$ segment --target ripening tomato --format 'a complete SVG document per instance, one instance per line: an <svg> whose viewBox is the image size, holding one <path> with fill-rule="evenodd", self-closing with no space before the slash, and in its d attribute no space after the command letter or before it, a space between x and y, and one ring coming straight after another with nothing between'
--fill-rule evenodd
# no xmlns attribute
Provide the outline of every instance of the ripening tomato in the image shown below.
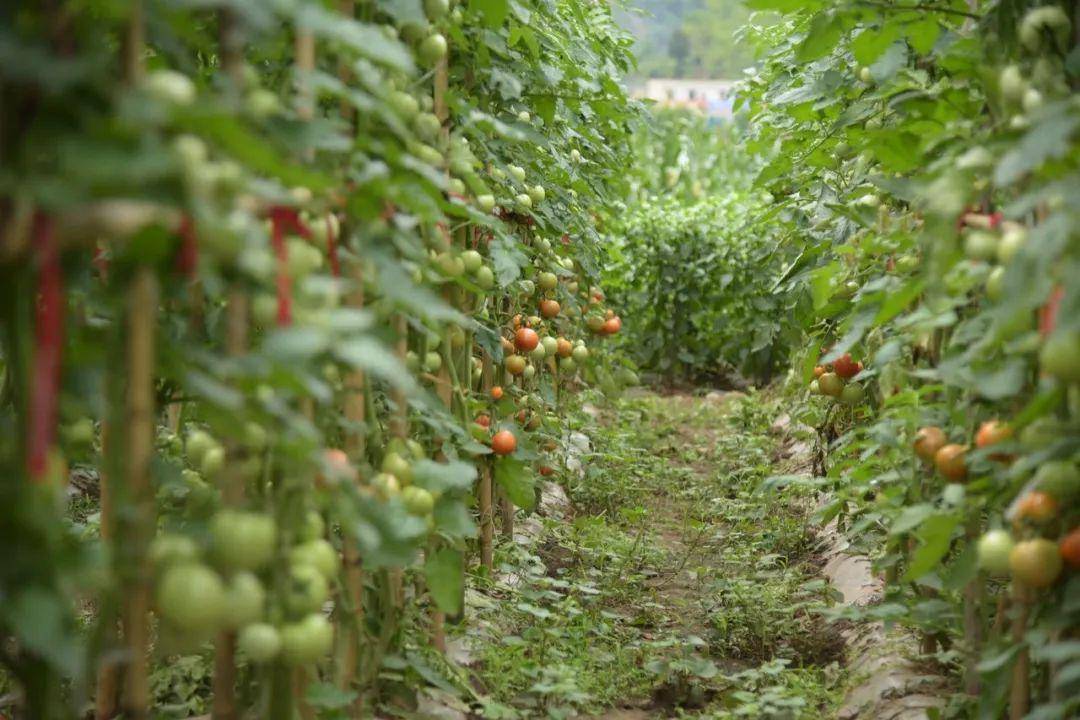
<svg viewBox="0 0 1080 720"><path fill-rule="evenodd" d="M607 335L612 335L616 334L621 330L622 324L621 318L614 316L605 321L603 328L603 333Z"/></svg>
<svg viewBox="0 0 1080 720"><path fill-rule="evenodd" d="M822 394L837 398L842 395L845 385L844 381L835 373L827 372L818 378L819 389Z"/></svg>
<svg viewBox="0 0 1080 720"><path fill-rule="evenodd" d="M1062 538L1059 545L1060 553L1064 561L1073 569L1080 569L1080 527L1077 527Z"/></svg>
<svg viewBox="0 0 1080 720"><path fill-rule="evenodd" d="M826 367L819 365L814 368L813 374L815 378L820 378L826 371Z"/></svg>
<svg viewBox="0 0 1080 720"><path fill-rule="evenodd" d="M518 355L509 355L505 361L506 370L512 375L521 375L525 370L527 363L526 359L522 356Z"/></svg>
<svg viewBox="0 0 1080 720"><path fill-rule="evenodd" d="M494 453L503 456L512 454L516 450L517 444L516 438L510 430L501 430L492 437L491 446Z"/></svg>
<svg viewBox="0 0 1080 720"><path fill-rule="evenodd" d="M549 299L540 300L539 307L540 313L543 318L553 318L559 315L561 308L560 304L557 301Z"/></svg>
<svg viewBox="0 0 1080 720"><path fill-rule="evenodd" d="M573 346L571 342L564 338L561 337L557 339L557 355L561 358L567 358L571 356L573 352Z"/></svg>
<svg viewBox="0 0 1080 720"><path fill-rule="evenodd" d="M1009 440L1013 435L1013 431L1011 427L1004 423L996 419L985 422L981 425L976 435L976 447L983 448Z"/></svg>
<svg viewBox="0 0 1080 720"><path fill-rule="evenodd" d="M1062 571L1063 561L1057 544L1044 538L1038 538L1018 543L1010 554L1009 565L1014 578L1033 588L1045 588L1051 586L1057 579Z"/></svg>
<svg viewBox="0 0 1080 720"><path fill-rule="evenodd" d="M544 477L548 477L554 475L554 469L546 465L542 465L539 469L539 474Z"/></svg>
<svg viewBox="0 0 1080 720"><path fill-rule="evenodd" d="M480 427L489 428L491 424L491 420L489 416L484 413L476 418L476 424L482 426Z"/></svg>
<svg viewBox="0 0 1080 720"><path fill-rule="evenodd" d="M518 351L523 352L530 352L536 349L540 343L540 339L537 333L530 328L524 327L517 330L514 339L514 344Z"/></svg>
<svg viewBox="0 0 1080 720"><path fill-rule="evenodd" d="M861 369L858 363L854 362L849 353L845 353L833 363L834 372L842 378L846 380L853 378L859 373Z"/></svg>
<svg viewBox="0 0 1080 720"><path fill-rule="evenodd" d="M491 395L492 399L496 401L501 400L504 394L504 392L501 386L494 386L491 391Z"/></svg>
<svg viewBox="0 0 1080 720"><path fill-rule="evenodd" d="M343 450L335 448L324 449L322 458L323 472L318 473L316 480L317 484L321 486L335 485L341 482L355 482L358 477L358 471L352 465L347 455Z"/></svg>
<svg viewBox="0 0 1080 720"><path fill-rule="evenodd" d="M939 449L934 458L935 465L940 473L946 478L953 481L964 481L967 477L966 453L967 447L956 444L948 444Z"/></svg>
<svg viewBox="0 0 1080 720"><path fill-rule="evenodd" d="M1026 521L1038 524L1043 524L1051 521L1057 517L1059 510L1059 503L1053 496L1045 492L1036 490L1025 493L1017 502L1013 509L1013 522L1018 525Z"/></svg>
<svg viewBox="0 0 1080 720"><path fill-rule="evenodd" d="M914 446L916 454L924 461L928 463L933 462L935 456L938 451L947 444L947 438L945 433L941 428L934 426L928 426L920 429L916 435Z"/></svg>

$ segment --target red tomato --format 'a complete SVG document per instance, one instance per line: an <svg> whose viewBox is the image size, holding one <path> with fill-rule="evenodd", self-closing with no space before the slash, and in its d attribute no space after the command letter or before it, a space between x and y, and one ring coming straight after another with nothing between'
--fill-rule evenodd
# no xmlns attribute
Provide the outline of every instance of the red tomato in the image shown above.
<svg viewBox="0 0 1080 720"><path fill-rule="evenodd" d="M501 456L512 454L516 450L517 444L516 438L513 433L507 430L502 430L494 435L491 442L491 446L494 453Z"/></svg>
<svg viewBox="0 0 1080 720"><path fill-rule="evenodd" d="M949 480L962 481L967 478L966 454L967 447L955 444L948 444L938 450L934 457L935 464L939 472Z"/></svg>
<svg viewBox="0 0 1080 720"><path fill-rule="evenodd" d="M540 341L538 334L530 328L525 327L517 330L514 339L514 343L517 349L522 352L530 352L536 348Z"/></svg>

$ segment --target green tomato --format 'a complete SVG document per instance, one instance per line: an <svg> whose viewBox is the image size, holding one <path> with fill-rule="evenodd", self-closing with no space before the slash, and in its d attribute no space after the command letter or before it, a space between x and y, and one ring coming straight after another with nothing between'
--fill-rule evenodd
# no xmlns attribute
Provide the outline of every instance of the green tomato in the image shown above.
<svg viewBox="0 0 1080 720"><path fill-rule="evenodd" d="M217 441L205 431L198 429L189 432L185 444L185 449L189 464L193 466L197 466L201 464L203 457L209 449L219 446Z"/></svg>
<svg viewBox="0 0 1080 720"><path fill-rule="evenodd" d="M530 364L525 367L523 372L523 376L525 380L530 380L535 377L536 371L536 367Z"/></svg>
<svg viewBox="0 0 1080 720"><path fill-rule="evenodd" d="M319 538L302 543L292 548L289 556L291 565L311 565L320 571L328 580L332 580L338 573L340 566L338 554L331 543L324 539Z"/></svg>
<svg viewBox="0 0 1080 720"><path fill-rule="evenodd" d="M411 118L420 112L419 101L412 95L402 91L394 91L389 94L388 99L390 105L401 115Z"/></svg>
<svg viewBox="0 0 1080 720"><path fill-rule="evenodd" d="M524 168L516 165L509 165L508 169L512 177L519 182L523 182L526 176L526 172Z"/></svg>
<svg viewBox="0 0 1080 720"><path fill-rule="evenodd" d="M240 632L237 639L237 645L240 650L252 663L267 663L275 659L281 651L282 643L280 634L274 626L264 623L253 623L243 628Z"/></svg>
<svg viewBox="0 0 1080 720"><path fill-rule="evenodd" d="M1070 501L1080 495L1080 470L1073 461L1049 461L1042 464L1036 472L1033 481L1034 487L1062 501Z"/></svg>
<svg viewBox="0 0 1080 720"><path fill-rule="evenodd" d="M448 14L450 10L450 4L449 0L424 0L424 7L426 15L432 22L440 20Z"/></svg>
<svg viewBox="0 0 1080 720"><path fill-rule="evenodd" d="M85 447L89 446L93 443L95 435L95 427L94 422L91 418L83 417L65 426L62 431L66 441L74 446Z"/></svg>
<svg viewBox="0 0 1080 720"><path fill-rule="evenodd" d="M545 350L546 355L553 356L558 352L558 342L556 338L550 335L547 335L542 338L541 343Z"/></svg>
<svg viewBox="0 0 1080 720"><path fill-rule="evenodd" d="M966 256L971 260L984 261L988 262L997 258L999 239L995 234L979 230L976 230L969 233L965 240L964 247Z"/></svg>
<svg viewBox="0 0 1080 720"><path fill-rule="evenodd" d="M546 189L541 185L536 185L528 190L528 194L533 203L537 204L545 200L546 196Z"/></svg>
<svg viewBox="0 0 1080 720"><path fill-rule="evenodd" d="M442 357L437 351L431 351L426 354L424 363L424 367L427 372L433 374L438 372L442 366Z"/></svg>
<svg viewBox="0 0 1080 720"><path fill-rule="evenodd" d="M1052 334L1044 343L1040 353L1040 364L1042 371L1066 383L1080 383L1080 332L1073 330L1059 330Z"/></svg>
<svg viewBox="0 0 1080 720"><path fill-rule="evenodd" d="M483 256L478 252L474 250L465 250L460 256L464 264L465 271L471 274L475 274L478 269L483 265Z"/></svg>
<svg viewBox="0 0 1080 720"><path fill-rule="evenodd" d="M223 510L215 515L210 524L211 547L215 560L225 568L236 570L256 570L268 563L273 557L277 542L277 527L273 517L260 513L230 510Z"/></svg>
<svg viewBox="0 0 1080 720"><path fill-rule="evenodd" d="M382 471L395 476L404 484L408 484L412 482L413 476L413 472L411 464L401 453L394 451L389 451L384 457L381 466ZM441 356L440 358L440 367L441 365Z"/></svg>
<svg viewBox="0 0 1080 720"><path fill-rule="evenodd" d="M288 665L299 666L313 663L329 654L333 645L333 626L322 614L313 612L298 622L285 625L280 631L281 641L281 657Z"/></svg>
<svg viewBox="0 0 1080 720"><path fill-rule="evenodd" d="M862 402L865 397L865 392L862 386L856 383L851 383L843 387L839 399L843 403L852 406L856 405Z"/></svg>
<svg viewBox="0 0 1080 720"><path fill-rule="evenodd" d="M515 199L518 205L525 209L531 209L533 206L533 201L531 196L527 194L523 193L516 195Z"/></svg>
<svg viewBox="0 0 1080 720"><path fill-rule="evenodd" d="M589 357L589 350L583 345L573 348L572 356L575 361L579 363L584 363Z"/></svg>
<svg viewBox="0 0 1080 720"><path fill-rule="evenodd" d="M201 563L184 563L170 568L164 573L158 585L155 597L158 610L162 617L177 629L199 633L212 631L219 627L225 612L226 594L224 585L216 572Z"/></svg>
<svg viewBox="0 0 1080 720"><path fill-rule="evenodd" d="M548 272L542 272L537 279L537 283L540 288L545 291L553 291L558 285L558 278L554 273Z"/></svg>
<svg viewBox="0 0 1080 720"><path fill-rule="evenodd" d="M538 344L536 348L529 353L530 358L537 362L542 361L547 355L546 349L543 344Z"/></svg>
<svg viewBox="0 0 1080 720"><path fill-rule="evenodd" d="M997 266L991 273L987 279L986 284L986 291L987 295L992 301L996 301L1000 300L1004 292L1004 285L1005 267Z"/></svg>
<svg viewBox="0 0 1080 720"><path fill-rule="evenodd" d="M493 211L496 205L496 200L494 196L489 194L478 195L476 199L477 206L482 212L489 213Z"/></svg>
<svg viewBox="0 0 1080 720"><path fill-rule="evenodd" d="M286 609L292 614L298 616L318 612L329 597L330 590L326 576L314 565L305 564L290 566L289 575L286 583L284 600Z"/></svg>
<svg viewBox="0 0 1080 720"><path fill-rule="evenodd" d="M214 479L224 469L226 457L224 448L219 445L217 445L208 449L204 454L200 463L200 471L204 477Z"/></svg>
<svg viewBox="0 0 1080 720"><path fill-rule="evenodd" d="M1009 531L1001 529L987 531L979 540L977 546L978 565L984 570L996 575L1006 575L1009 571L1009 557L1015 546L1015 541Z"/></svg>
<svg viewBox="0 0 1080 720"><path fill-rule="evenodd" d="M434 509L435 501L434 496L426 489L415 486L410 486L403 489L401 493L401 498L407 510L410 514L422 517L429 515Z"/></svg>
<svg viewBox="0 0 1080 720"><path fill-rule="evenodd" d="M301 541L307 541L319 539L324 537L326 532L326 527L325 522L321 514L315 510L309 510L305 514L303 523L297 535Z"/></svg>
<svg viewBox="0 0 1080 720"><path fill-rule="evenodd" d="M423 40L417 48L417 53L422 64L429 67L433 66L447 56L448 50L448 44L445 37L439 33L434 33Z"/></svg>
<svg viewBox="0 0 1080 720"><path fill-rule="evenodd" d="M495 279L493 270L487 266L483 266L478 269L475 275L476 284L483 290L489 290L494 287Z"/></svg>
<svg viewBox="0 0 1080 720"><path fill-rule="evenodd" d="M226 627L237 629L261 620L265 611L266 593L261 582L253 573L242 571L233 575L226 587L224 619Z"/></svg>
<svg viewBox="0 0 1080 720"><path fill-rule="evenodd" d="M142 89L157 100L161 102L181 106L191 105L196 97L196 87L190 78L176 71L165 69L160 69L147 74L142 83Z"/></svg>
<svg viewBox="0 0 1080 720"><path fill-rule="evenodd" d="M1027 242L1027 231L1021 226L1019 226L1005 231L999 243L997 251L997 258L999 262L1005 265L1009 264L1015 256Z"/></svg>
<svg viewBox="0 0 1080 720"><path fill-rule="evenodd" d="M413 128L417 135L427 142L431 142L437 139L442 126L441 122L435 114L424 112L416 115L413 122Z"/></svg>
<svg viewBox="0 0 1080 720"><path fill-rule="evenodd" d="M195 541L186 536L166 533L161 533L152 541L149 552L149 557L152 564L158 570L165 569L173 565L194 563L198 559L199 549Z"/></svg>

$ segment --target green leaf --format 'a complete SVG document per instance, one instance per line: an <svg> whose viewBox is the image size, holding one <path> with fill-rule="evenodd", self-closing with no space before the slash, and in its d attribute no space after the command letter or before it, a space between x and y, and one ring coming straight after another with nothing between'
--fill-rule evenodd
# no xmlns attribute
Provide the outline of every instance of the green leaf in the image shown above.
<svg viewBox="0 0 1080 720"><path fill-rule="evenodd" d="M424 570L429 593L439 609L449 615L456 615L461 611L464 588L464 566L462 554L453 548L441 548L428 556Z"/></svg>
<svg viewBox="0 0 1080 720"><path fill-rule="evenodd" d="M900 28L894 24L888 24L881 28L868 28L859 33L851 42L852 53L859 65L868 66L875 62L881 55L900 35Z"/></svg>
<svg viewBox="0 0 1080 720"><path fill-rule="evenodd" d="M941 33L941 26L933 13L926 13L922 19L905 25L904 31L908 41L917 54L924 55L932 50Z"/></svg>
<svg viewBox="0 0 1080 720"><path fill-rule="evenodd" d="M843 27L839 20L832 14L819 14L813 18L809 32L800 45L796 53L796 61L801 62L809 62L817 59L832 51L843 33Z"/></svg>
<svg viewBox="0 0 1080 720"><path fill-rule="evenodd" d="M535 479L530 469L524 462L508 456L498 458L494 463L494 479L503 488L514 505L526 510L533 510L536 501L535 492Z"/></svg>
<svg viewBox="0 0 1080 720"><path fill-rule="evenodd" d="M484 16L486 24L491 28L498 28L503 24L508 16L510 8L508 0L469 0L469 7L470 11L477 11Z"/></svg>
<svg viewBox="0 0 1080 720"><path fill-rule="evenodd" d="M897 291L890 293L879 309L873 321L875 326L879 326L889 321L905 309L922 294L926 282L920 279L912 279Z"/></svg>
<svg viewBox="0 0 1080 720"><path fill-rule="evenodd" d="M1064 157L1070 150L1070 138L1080 122L1080 115L1063 112L1035 124L1032 128L1016 147L1002 158L995 171L995 182L1000 185L1009 185L1050 159Z"/></svg>
<svg viewBox="0 0 1080 720"><path fill-rule="evenodd" d="M921 544L913 554L911 560L903 578L905 582L915 581L928 573L936 567L949 551L953 534L960 522L960 516L953 514L943 514L930 517L923 521L916 535Z"/></svg>

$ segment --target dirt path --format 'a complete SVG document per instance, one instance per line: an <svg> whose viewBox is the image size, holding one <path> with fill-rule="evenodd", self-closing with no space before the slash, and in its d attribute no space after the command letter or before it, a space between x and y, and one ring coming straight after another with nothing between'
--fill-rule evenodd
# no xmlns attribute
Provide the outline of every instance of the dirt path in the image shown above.
<svg viewBox="0 0 1080 720"><path fill-rule="evenodd" d="M477 602L478 631L473 638L477 686L491 705L486 714L504 717L564 717L574 714L613 719L675 717L830 717L840 700L844 677L840 633L818 614L831 602L830 590L820 576L820 548L810 523L812 498L799 492L762 493L763 479L792 469L778 436L770 430L777 409L764 399L732 396L643 396L622 401L602 414L580 477L569 482L573 518L544 518L535 544L505 548L504 563L527 569L505 576L484 594L492 603Z"/></svg>

